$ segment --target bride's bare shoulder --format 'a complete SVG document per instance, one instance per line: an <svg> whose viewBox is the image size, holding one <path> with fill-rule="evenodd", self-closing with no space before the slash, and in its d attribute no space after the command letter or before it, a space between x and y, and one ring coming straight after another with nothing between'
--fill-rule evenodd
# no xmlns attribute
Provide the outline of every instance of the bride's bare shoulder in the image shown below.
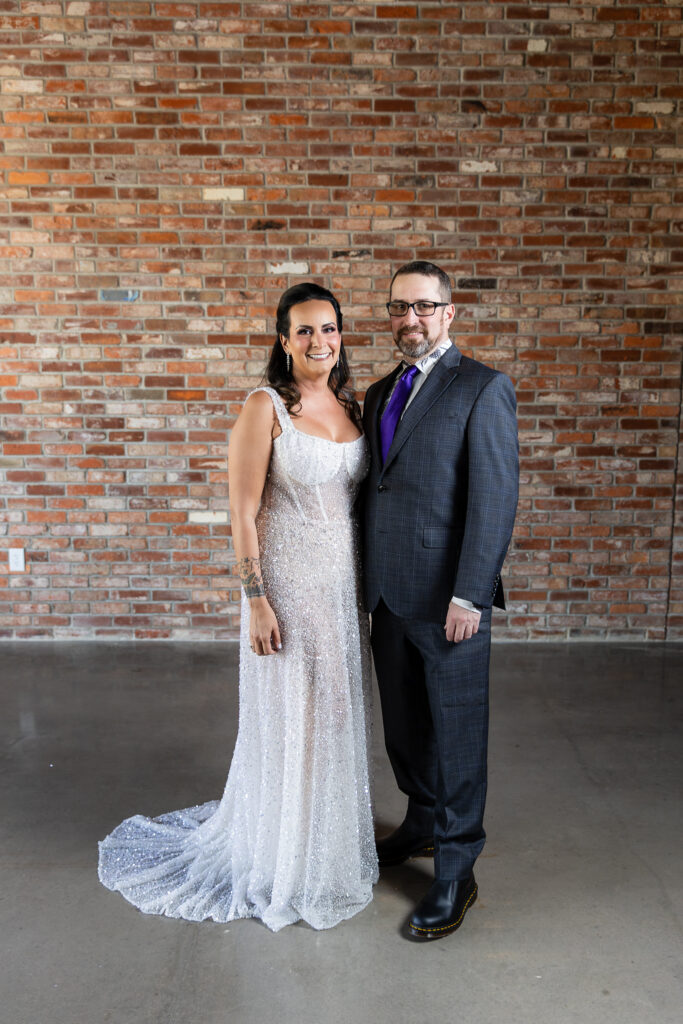
<svg viewBox="0 0 683 1024"><path fill-rule="evenodd" d="M252 435L256 433L264 433L273 438L279 435L281 431L273 400L270 394L264 390L259 390L251 393L247 396L235 426L246 430Z"/></svg>

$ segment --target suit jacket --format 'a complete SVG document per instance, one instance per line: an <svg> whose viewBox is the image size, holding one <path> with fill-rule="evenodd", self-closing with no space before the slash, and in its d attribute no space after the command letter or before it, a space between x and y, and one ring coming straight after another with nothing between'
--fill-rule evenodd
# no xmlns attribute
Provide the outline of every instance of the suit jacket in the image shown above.
<svg viewBox="0 0 683 1024"><path fill-rule="evenodd" d="M401 366L370 387L366 396L363 420L373 459L363 494L364 582L366 606L372 612L381 598L398 617L444 622L450 597L461 597L484 607L505 606L499 573L512 535L518 494L518 450L515 394L510 380L503 374L464 356L454 345L438 361L400 420L384 466L380 457L379 414Z"/></svg>

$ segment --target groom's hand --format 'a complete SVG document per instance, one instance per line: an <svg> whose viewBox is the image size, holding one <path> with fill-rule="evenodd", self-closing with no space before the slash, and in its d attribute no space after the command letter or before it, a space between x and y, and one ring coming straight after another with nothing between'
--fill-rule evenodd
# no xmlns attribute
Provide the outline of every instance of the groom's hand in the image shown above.
<svg viewBox="0 0 683 1024"><path fill-rule="evenodd" d="M451 602L449 605L445 627L447 641L457 643L470 638L479 631L480 614L476 611L470 611Z"/></svg>

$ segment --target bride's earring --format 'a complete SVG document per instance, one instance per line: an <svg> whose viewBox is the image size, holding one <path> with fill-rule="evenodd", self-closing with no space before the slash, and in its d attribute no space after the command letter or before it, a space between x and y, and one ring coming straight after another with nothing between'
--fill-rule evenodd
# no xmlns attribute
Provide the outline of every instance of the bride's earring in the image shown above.
<svg viewBox="0 0 683 1024"><path fill-rule="evenodd" d="M288 375L290 373L291 363L291 358L289 352L287 352L286 355L286 367Z"/></svg>

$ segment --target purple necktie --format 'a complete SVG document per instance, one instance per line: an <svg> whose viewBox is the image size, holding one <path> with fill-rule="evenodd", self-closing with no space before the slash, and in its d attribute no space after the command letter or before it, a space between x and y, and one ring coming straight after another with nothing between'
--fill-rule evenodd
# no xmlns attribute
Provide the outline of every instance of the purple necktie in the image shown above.
<svg viewBox="0 0 683 1024"><path fill-rule="evenodd" d="M417 366L412 365L407 368L400 377L385 409L380 421L380 433L382 460L384 464L394 436L397 426L413 385L414 378L419 371Z"/></svg>

